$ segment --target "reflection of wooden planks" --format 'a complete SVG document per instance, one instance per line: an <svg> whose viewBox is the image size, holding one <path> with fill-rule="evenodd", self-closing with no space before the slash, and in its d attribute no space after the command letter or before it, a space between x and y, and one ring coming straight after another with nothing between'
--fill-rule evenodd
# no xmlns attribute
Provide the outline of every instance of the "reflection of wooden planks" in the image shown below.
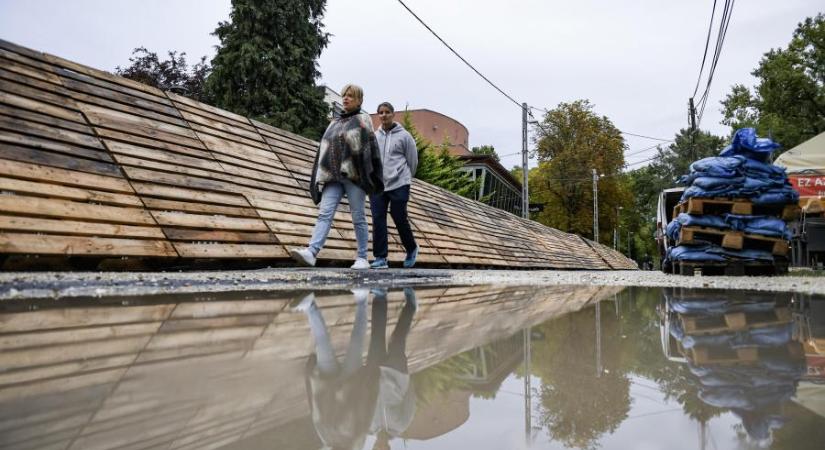
<svg viewBox="0 0 825 450"><path fill-rule="evenodd" d="M2 253L107 256L143 256L200 258L288 258L287 247L307 245L316 220L317 208L308 196L309 180L317 149L316 142L221 109L56 57L0 41L0 191L0 233L4 233ZM634 264L613 251L444 191L415 180L409 206L411 225L420 249L418 258L421 263L468 265L491 267L632 268ZM321 259L350 261L355 255L355 236L346 199L340 206ZM388 221L390 258L400 261L405 255L392 220ZM11 244L10 236L22 238Z"/></svg>
<svg viewBox="0 0 825 450"><path fill-rule="evenodd" d="M803 355L801 344L797 342L791 342L783 346L775 347L741 347L737 348L718 346L699 346L688 349L684 349L685 356L695 365L709 365L713 364L726 365L754 364L772 355L780 355L784 358L792 357L801 359Z"/></svg>
<svg viewBox="0 0 825 450"><path fill-rule="evenodd" d="M44 302L41 309L15 313L0 313L0 364L10 364L0 375L0 448L201 448L237 441L310 414L305 391L305 372L312 345L307 317L288 308L303 297L289 292L247 293L167 298L156 304L126 306L113 299L96 299L92 307L83 300L70 302L65 309L53 309L54 302ZM417 290L419 307L406 345L412 374L474 347L511 336L528 327L581 308L613 295L617 290L592 287L557 286L535 291L518 288L431 287ZM318 292L317 302L327 324L334 349L343 350L348 344L356 306L350 293ZM397 319L403 295L399 290L389 292L389 330Z"/></svg>
<svg viewBox="0 0 825 450"><path fill-rule="evenodd" d="M689 334L710 334L764 327L789 323L792 319L789 307L779 307L769 311L759 312L733 312L717 316L698 316L680 315L684 331Z"/></svg>

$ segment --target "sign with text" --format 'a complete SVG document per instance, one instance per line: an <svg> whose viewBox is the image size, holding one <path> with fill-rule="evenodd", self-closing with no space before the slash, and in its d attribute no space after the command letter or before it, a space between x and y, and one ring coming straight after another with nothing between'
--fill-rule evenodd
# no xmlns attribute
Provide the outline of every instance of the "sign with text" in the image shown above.
<svg viewBox="0 0 825 450"><path fill-rule="evenodd" d="M793 186L800 194L800 196L820 196L825 197L825 175L789 175L789 180Z"/></svg>

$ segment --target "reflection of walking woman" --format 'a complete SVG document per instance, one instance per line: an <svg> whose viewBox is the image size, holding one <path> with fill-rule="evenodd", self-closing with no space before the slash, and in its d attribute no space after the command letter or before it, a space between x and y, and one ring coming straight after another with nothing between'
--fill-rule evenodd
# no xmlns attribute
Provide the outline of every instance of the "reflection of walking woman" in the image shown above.
<svg viewBox="0 0 825 450"><path fill-rule="evenodd" d="M366 439L374 409L377 393L376 385L378 381L377 372L368 370L362 364L364 341L367 325L367 289L355 290L356 312L349 344L343 361L339 363L321 312L315 302L314 294L307 295L298 307L306 313L315 346L315 352L308 361L306 385L313 423L317 433L326 448L335 449L361 449Z"/></svg>
<svg viewBox="0 0 825 450"><path fill-rule="evenodd" d="M394 108L389 102L380 103L377 112L382 125L376 133L382 163L384 191L370 195L370 202L373 219L373 251L375 258L370 267L377 269L388 268L387 212L389 211L406 252L406 257L403 264L405 268L413 267L417 258L418 248L412 232L407 213L407 204L410 194L410 186L418 165L418 156L415 142L411 135L398 123L394 121Z"/></svg>
<svg viewBox="0 0 825 450"><path fill-rule="evenodd" d="M331 228L335 212L344 194L348 197L357 244L357 254L352 269L368 269L370 264L366 261L369 232L364 210L366 194L380 193L383 189L381 161L369 114L360 113L363 96L362 88L348 83L342 90L344 113L332 121L323 135L312 172L310 183L310 190L313 201L319 205L318 218L307 248L290 250L290 254L299 264L313 266Z"/></svg>

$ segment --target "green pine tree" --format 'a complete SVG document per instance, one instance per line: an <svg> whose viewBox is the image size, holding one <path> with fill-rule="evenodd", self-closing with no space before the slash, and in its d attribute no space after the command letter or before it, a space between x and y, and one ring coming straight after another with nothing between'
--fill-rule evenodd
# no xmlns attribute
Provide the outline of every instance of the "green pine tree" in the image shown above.
<svg viewBox="0 0 825 450"><path fill-rule="evenodd" d="M328 43L329 35L323 31L322 21L326 0L233 0L230 21L220 23L214 33L221 41L212 63L212 73L207 80L207 92L217 106L234 112L313 139L318 139L326 126L328 107L324 101L322 92L314 83L320 75L316 60Z"/></svg>
<svg viewBox="0 0 825 450"><path fill-rule="evenodd" d="M483 201L486 199L477 199L481 180L473 180L469 172L462 170L463 164L458 158L449 153L450 142L446 140L440 145L434 145L422 137L413 124L409 113L405 113L402 123L404 127L414 138L418 153L418 166L415 177L421 180L440 187L467 198Z"/></svg>

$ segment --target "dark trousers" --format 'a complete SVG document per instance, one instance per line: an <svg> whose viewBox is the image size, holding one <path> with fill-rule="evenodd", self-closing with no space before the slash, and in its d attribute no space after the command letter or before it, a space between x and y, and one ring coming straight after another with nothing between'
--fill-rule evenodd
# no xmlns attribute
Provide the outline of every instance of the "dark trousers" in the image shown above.
<svg viewBox="0 0 825 450"><path fill-rule="evenodd" d="M409 302L405 303L390 339L389 346L386 345L387 303L386 297L375 296L372 303L372 326L367 361L367 365L390 367L404 373L408 373L406 350L406 340L410 330L415 312L415 307Z"/></svg>
<svg viewBox="0 0 825 450"><path fill-rule="evenodd" d="M370 196L370 204L373 222L373 255L377 258L386 258L388 254L387 212L389 211L407 254L413 251L417 246L408 219L407 208L410 192L410 185L406 185L399 188L379 194Z"/></svg>

